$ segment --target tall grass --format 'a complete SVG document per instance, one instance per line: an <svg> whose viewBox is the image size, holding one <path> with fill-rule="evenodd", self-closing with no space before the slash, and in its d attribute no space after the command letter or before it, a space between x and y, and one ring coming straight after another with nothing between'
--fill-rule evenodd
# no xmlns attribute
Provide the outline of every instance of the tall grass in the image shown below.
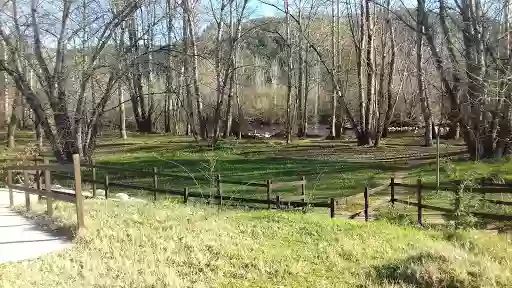
<svg viewBox="0 0 512 288"><path fill-rule="evenodd" d="M476 232L449 233L397 226L384 222L365 223L339 219L330 220L328 216L270 211L244 211L205 206L186 206L168 199L155 203L136 203L90 200L86 202L87 231L76 239L74 248L32 261L0 265L0 287L9 287L300 287L506 287L512 283L512 245L505 237ZM73 224L75 218L73 206L59 203L56 212L62 225Z"/></svg>

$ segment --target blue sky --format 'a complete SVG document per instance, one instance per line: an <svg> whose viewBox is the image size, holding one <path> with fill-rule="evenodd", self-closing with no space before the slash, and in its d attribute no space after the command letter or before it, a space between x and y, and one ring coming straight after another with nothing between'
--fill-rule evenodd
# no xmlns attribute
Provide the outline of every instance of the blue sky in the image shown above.
<svg viewBox="0 0 512 288"><path fill-rule="evenodd" d="M265 16L268 17L277 15L280 13L275 8L268 5L262 3L258 0L249 0L248 8L250 8L247 10L252 12L251 17L254 18ZM276 5L282 6L283 5L281 1L271 0L265 0L266 2L273 3L278 4Z"/></svg>

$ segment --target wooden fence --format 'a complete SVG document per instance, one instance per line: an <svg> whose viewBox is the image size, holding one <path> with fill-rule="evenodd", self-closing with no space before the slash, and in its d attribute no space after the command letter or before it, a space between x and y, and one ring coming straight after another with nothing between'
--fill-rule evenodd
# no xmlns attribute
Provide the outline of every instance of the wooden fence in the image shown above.
<svg viewBox="0 0 512 288"><path fill-rule="evenodd" d="M49 159L44 158L44 162L41 166L36 159L35 165L23 165L9 166L4 168L7 172L7 186L9 190L9 200L11 208L14 204L14 190L22 191L25 195L25 204L27 212L31 210L31 206L30 195L38 195L42 198L46 198L47 208L47 215L53 216L53 201L57 200L70 203L74 203L76 207L78 230L85 228L83 203L80 157L76 153L73 157L73 164L50 164ZM53 190L51 182L52 176L51 172L72 172L74 181L74 193L66 193L61 191ZM23 186L13 184L13 172L23 172ZM34 175L36 188L30 187L30 175ZM41 172L44 172L44 186L41 182Z"/></svg>
<svg viewBox="0 0 512 288"><path fill-rule="evenodd" d="M457 203L461 202L460 198L462 197L460 191L462 182L458 181L443 183L439 185L434 185L424 184L421 179L417 179L417 183L415 184L396 183L393 178L391 178L390 187L390 201L393 205L396 203L400 203L405 205L417 207L417 221L419 225L423 225L423 209L427 209L441 212L449 214L455 213L459 208ZM479 200L494 204L499 204L508 206L512 206L512 202L492 199L487 199L484 195L499 193L512 193L512 184L487 184L481 180L480 182L482 186L478 187L470 187L468 192L480 194L484 196ZM450 191L455 193L456 200L453 208L441 207L423 203L423 191L434 191L438 190ZM475 211L469 211L473 216L484 219L503 221L512 221L512 215L495 214ZM395 187L401 187L407 189L414 189L416 192L416 202L396 198L395 193Z"/></svg>
<svg viewBox="0 0 512 288"><path fill-rule="evenodd" d="M253 204L261 204L266 205L268 209L299 208L312 207L329 208L329 216L335 217L335 198L330 198L328 202L309 201L306 192L306 179L303 175L300 180L274 182L270 179L264 182L248 182L236 180L224 179L218 173L215 179L215 195L209 195L192 191L187 187L181 190L170 188L159 188L159 177L176 177L197 180L208 180L200 177L180 175L159 171L156 167L150 170L125 168L116 166L100 165L93 163L78 162L78 172L83 168L91 169L92 177L84 177L80 175L79 182L76 178L77 171L68 168L76 166L76 164L56 164L49 164L52 160L37 157L33 159L36 164L28 167L20 166L7 167L9 171L28 169L35 171L44 171L48 174L44 181L50 181L51 177L74 180L75 183L80 183L80 198L84 199L81 189L81 183L89 183L92 187L92 197L97 197L98 184L104 189L106 200L110 197L110 189L114 187L129 189L136 189L150 192L154 201L158 200L158 194L182 197L185 204L192 198L199 198L206 199L213 203L223 205L225 201L232 201ZM152 187L111 181L108 174L110 170L116 172L122 171L131 172L152 177ZM246 186L266 189L266 199L259 199L233 196L224 194L223 184ZM68 202L76 202L74 194L64 193L54 190L50 194L37 189L30 190L30 191L47 198L47 202L56 196ZM289 187L297 187L297 195L278 195L274 190ZM98 179L98 170L104 170L103 179ZM35 172L35 178L39 177L39 173ZM42 161L44 161L44 165L37 164ZM21 186L14 185L18 190ZM71 175L65 173L75 172ZM49 208L49 215L52 215Z"/></svg>
<svg viewBox="0 0 512 288"><path fill-rule="evenodd" d="M306 179L303 175L300 180L288 182L274 182L270 179L264 182L249 182L237 180L223 179L218 173L215 179L215 194L209 195L192 191L187 187L180 189L165 188L159 187L159 177L177 177L198 180L209 180L209 179L192 176L179 175L160 171L156 168L137 170L123 167L100 165L93 163L80 163L78 155L73 155L73 164L51 164L48 158L33 158L35 165L23 166L10 166L4 169L8 171L7 179L9 191L10 202L13 206L13 188L25 192L26 209L30 211L30 194L35 194L46 199L47 203L47 213L51 216L53 212L52 200L59 200L76 204L78 229L84 228L82 182L92 184L92 196L96 197L98 185L103 186L105 193L105 198L109 199L110 189L114 187L129 189L137 189L152 193L153 200L157 202L158 194L182 197L185 204L191 198L201 198L220 205L224 205L225 201L231 201L266 205L267 209L299 208L312 207L329 208L329 214L331 218L335 218L335 198L330 198L328 202L318 201L309 201L306 191ZM423 224L423 209L428 209L445 213L454 213L457 208L440 207L423 203L423 192L427 190L444 190L456 192L462 183L456 181L437 185L424 184L419 178L416 184L397 183L392 177L389 184L385 184L371 189L365 186L363 194L364 208L348 218L354 218L364 212L365 221L369 221L370 203L369 197L390 187L390 204L400 203L411 206L417 207L418 223ZM117 172L121 171L134 172L140 175L150 176L152 180L152 186L144 186L110 181L108 171ZM224 194L224 184L247 186L266 189L266 199L247 198L228 195ZM472 193L479 193L483 195L495 193L512 193L512 184L487 184L481 181L481 187L470 188ZM65 193L51 189L51 177L58 177L74 180L74 193ZM416 193L416 202L396 198L395 190L398 186L404 189L414 189ZM502 215L480 212L471 212L474 216L487 219L512 221L512 215ZM297 195L279 195L273 190L286 187L297 187ZM13 171L23 171L24 185L13 185ZM512 202L483 198L482 200L493 204L512 205ZM92 178L82 177L81 168L91 169ZM28 177L35 174L35 188L29 187ZM97 179L97 169L105 170L103 179ZM42 190L41 177L45 183ZM72 171L72 175L62 173ZM44 172L43 178L40 173Z"/></svg>
<svg viewBox="0 0 512 288"><path fill-rule="evenodd" d="M334 201L333 197L329 202L314 202L308 201L306 190L307 179L302 175L301 180L288 182L274 182L269 179L265 183L259 182L249 182L236 180L224 179L218 173L214 181L216 194L212 195L208 195L198 192L192 192L188 186L182 190L159 188L158 177L174 177L191 179L196 180L209 180L199 177L173 174L159 171L156 167L150 170L137 170L128 168L103 165L92 164L82 164L83 167L92 169L92 178L82 178L84 182L92 184L93 196L96 196L96 184L103 185L105 193L105 198L109 198L109 192L110 188L114 187L130 189L136 189L151 192L154 201L158 199L158 194L177 196L183 197L185 204L191 198L200 198L212 201L217 199L216 203L223 205L225 201L232 201L255 204L266 204L268 209L274 208L279 209L283 208L319 207L330 208L330 215L334 218ZM152 187L123 183L110 181L108 171L113 171L117 172L121 171L134 172L152 177ZM233 196L224 194L223 184L246 186L266 189L266 199L259 199ZM286 187L296 187L298 191L298 195L275 195L274 190ZM97 169L102 169L106 171L103 181L97 179ZM58 175L67 178L72 178L67 175Z"/></svg>

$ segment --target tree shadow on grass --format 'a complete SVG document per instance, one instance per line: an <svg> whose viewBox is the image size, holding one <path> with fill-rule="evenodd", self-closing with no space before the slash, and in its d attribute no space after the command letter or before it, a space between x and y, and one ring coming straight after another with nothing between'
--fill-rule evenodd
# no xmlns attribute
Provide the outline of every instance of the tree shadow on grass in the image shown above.
<svg viewBox="0 0 512 288"><path fill-rule="evenodd" d="M76 224L66 223L58 218L48 216L45 212L37 212L33 211L31 212L27 212L21 209L15 209L16 212L37 226L43 231L47 233L56 238L64 238L71 241L76 237L77 233Z"/></svg>
<svg viewBox="0 0 512 288"><path fill-rule="evenodd" d="M152 167L157 167L159 171L167 174L158 176L158 188L180 190L185 187L202 189L215 187L215 181L217 173L221 175L222 179L253 183L265 184L268 179L274 182L293 181L300 180L301 176L305 176L307 181L306 190L316 197L324 198L350 195L352 190L361 192L365 185L372 187L377 186L383 174L391 174L404 169L403 165L391 163L354 162L316 159L276 158L272 157L251 159L228 159L211 162L206 159L166 159L150 156L135 159L123 162L121 167L120 163L103 161L100 164L122 168L129 168L130 172L122 169L115 171L97 168L97 179L102 179L108 174L110 182L119 182L147 187L153 187L153 176L147 171L152 171ZM262 195L266 192L265 188L244 187L244 185L222 185L225 191L234 195L246 195L251 194ZM297 191L298 187L291 187L284 190L276 190L277 193L288 193ZM83 178L91 178L90 171L84 171ZM138 190L134 190L129 193L133 195L141 194ZM104 189L99 184L97 188Z"/></svg>
<svg viewBox="0 0 512 288"><path fill-rule="evenodd" d="M144 169L149 172L153 167L157 167L159 171L167 173L174 173L184 175L193 175L200 176L206 174L220 174L227 179L247 180L249 182L255 180L280 179L299 180L301 176L314 176L320 174L343 174L348 175L352 173L375 171L385 173L395 172L405 168L401 163L358 162L312 159L301 159L285 157L271 157L251 159L232 159L218 160L198 159L168 159L157 157L142 157L128 161L124 161L121 167L133 169L135 171L129 172L121 171L117 174L136 175L138 170ZM100 163L104 165L120 166L119 163L106 161ZM99 174L103 169L98 169Z"/></svg>
<svg viewBox="0 0 512 288"><path fill-rule="evenodd" d="M378 266L372 267L373 276L383 285L392 283L399 284L411 285L415 287L465 287L468 280L459 275L455 274L451 269L453 264L452 260L445 256L440 254L436 254L430 251L425 251L411 256Z"/></svg>
<svg viewBox="0 0 512 288"><path fill-rule="evenodd" d="M503 234L512 233L512 221L496 221L488 219L481 219L479 224L487 229L496 231L500 234Z"/></svg>
<svg viewBox="0 0 512 288"><path fill-rule="evenodd" d="M97 144L96 147L97 149L110 148L128 147L137 145L141 145L145 143L141 142L129 142L125 143L121 142L118 142L114 143L107 143Z"/></svg>

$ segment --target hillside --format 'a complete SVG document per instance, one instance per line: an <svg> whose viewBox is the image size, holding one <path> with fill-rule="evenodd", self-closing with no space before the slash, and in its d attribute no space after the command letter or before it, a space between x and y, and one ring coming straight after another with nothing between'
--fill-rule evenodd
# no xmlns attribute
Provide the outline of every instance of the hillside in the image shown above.
<svg viewBox="0 0 512 288"><path fill-rule="evenodd" d="M413 227L400 227L380 221L366 223L337 219L333 220L319 215L278 212L227 210L203 206L185 206L172 200L137 204L99 200L86 202L88 231L76 239L75 247L65 252L42 257L36 261L5 265L0 265L1 287L10 287L409 287L505 287L512 282L512 248L505 238L477 232L445 233L418 229ZM74 217L74 209L60 203L56 210L65 228Z"/></svg>

